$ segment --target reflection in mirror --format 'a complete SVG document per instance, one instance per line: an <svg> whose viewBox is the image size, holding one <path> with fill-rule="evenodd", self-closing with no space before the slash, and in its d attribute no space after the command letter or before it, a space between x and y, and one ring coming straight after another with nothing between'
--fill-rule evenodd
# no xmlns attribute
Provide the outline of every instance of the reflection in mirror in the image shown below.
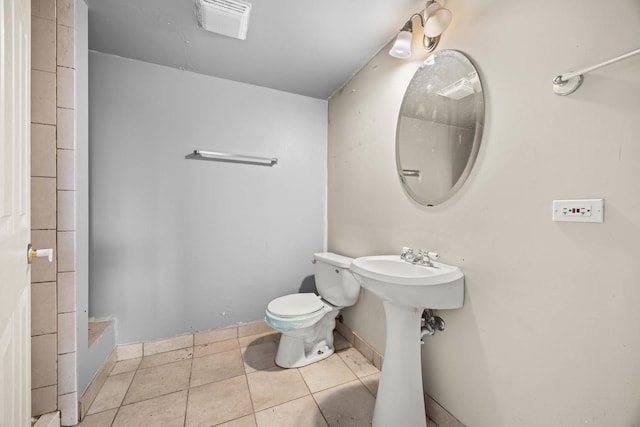
<svg viewBox="0 0 640 427"><path fill-rule="evenodd" d="M470 172L478 152L483 129L484 115L484 102L481 83L476 69L470 60L460 52L452 50L441 50L429 56L416 72L408 86L401 107L397 125L396 146L396 160L400 178L407 193L418 203L428 206L439 204L450 198L463 184Z"/></svg>

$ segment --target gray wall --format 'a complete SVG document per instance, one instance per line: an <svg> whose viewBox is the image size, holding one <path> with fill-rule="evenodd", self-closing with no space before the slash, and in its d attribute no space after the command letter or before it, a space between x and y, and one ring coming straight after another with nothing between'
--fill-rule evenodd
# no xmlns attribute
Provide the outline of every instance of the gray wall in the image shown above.
<svg viewBox="0 0 640 427"><path fill-rule="evenodd" d="M117 343L142 341L262 319L267 303L274 297L297 291L304 279L313 274L312 253L323 249L325 229L327 101L320 100L97 53L90 51L90 175L91 179L90 316L117 318ZM197 148L278 157L278 165L270 167L188 160L184 156Z"/></svg>
<svg viewBox="0 0 640 427"><path fill-rule="evenodd" d="M635 0L617 0L606 3L606 12L578 0L554 2L552 12L532 1L486 2L459 0L446 3L453 13L452 25L442 37L440 47L462 50L478 64L485 89L487 116L480 154L468 182L452 200L435 208L424 208L410 201L400 186L395 164L395 126L404 90L425 54L418 53L408 62L390 58L385 48L329 101L329 149L328 249L350 256L399 252L403 245L421 247L440 252L443 262L461 266L466 275L465 308L440 312L447 322L447 331L425 340L422 360L426 391L467 426L633 426L640 420L640 319L639 252L640 230L640 143L640 58L636 57L586 75L582 88L565 98L552 94L552 79L558 74L602 61L640 47L640 4ZM345 322L380 350L384 350L384 315L379 300L367 291L354 307L344 310ZM556 223L551 221L552 199L602 197L606 199L605 224Z"/></svg>

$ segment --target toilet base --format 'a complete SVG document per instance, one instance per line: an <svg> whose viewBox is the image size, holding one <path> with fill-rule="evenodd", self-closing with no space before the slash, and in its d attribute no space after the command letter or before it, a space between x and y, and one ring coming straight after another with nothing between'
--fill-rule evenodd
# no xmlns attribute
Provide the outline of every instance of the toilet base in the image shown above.
<svg viewBox="0 0 640 427"><path fill-rule="evenodd" d="M326 313L324 317L315 324L309 327L301 329L283 332L282 333L276 356L275 363L282 368L297 368L311 364L327 358L332 355L335 351L333 343L333 331L335 327L335 319L339 312L337 309Z"/></svg>

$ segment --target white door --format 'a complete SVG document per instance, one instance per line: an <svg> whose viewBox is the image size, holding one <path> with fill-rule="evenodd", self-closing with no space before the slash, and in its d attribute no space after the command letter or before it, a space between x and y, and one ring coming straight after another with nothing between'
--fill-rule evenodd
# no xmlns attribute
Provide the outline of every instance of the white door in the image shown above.
<svg viewBox="0 0 640 427"><path fill-rule="evenodd" d="M30 0L0 0L0 193L0 426L14 427L29 427L31 410L30 387L30 267L27 262L27 247L30 237L30 158L29 154L30 134L30 36L31 30L30 11Z"/></svg>

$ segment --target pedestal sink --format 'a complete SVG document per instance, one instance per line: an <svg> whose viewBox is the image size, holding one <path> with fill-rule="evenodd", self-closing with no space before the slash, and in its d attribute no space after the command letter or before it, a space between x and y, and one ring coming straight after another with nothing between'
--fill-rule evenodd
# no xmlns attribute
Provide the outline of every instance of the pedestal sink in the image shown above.
<svg viewBox="0 0 640 427"><path fill-rule="evenodd" d="M462 307L464 299L464 273L457 267L435 262L430 266L412 264L402 259L397 255L360 257L352 261L350 268L361 285L382 299L385 311L387 331L384 361L373 417L373 427L394 427L399 426L426 427L426 420L421 371L421 316L424 309L453 309Z"/></svg>

